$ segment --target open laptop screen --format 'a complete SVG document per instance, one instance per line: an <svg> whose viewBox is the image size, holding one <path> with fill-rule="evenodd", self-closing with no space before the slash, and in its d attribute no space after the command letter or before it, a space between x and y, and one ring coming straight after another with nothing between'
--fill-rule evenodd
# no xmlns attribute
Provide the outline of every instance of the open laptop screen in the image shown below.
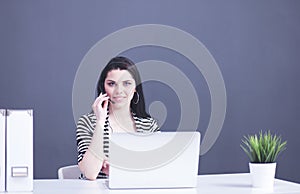
<svg viewBox="0 0 300 194"><path fill-rule="evenodd" d="M109 188L113 189L134 188L177 188L196 187L197 183L197 179L200 148L200 132L162 132L160 133L143 134L131 133L113 133L110 139L110 165Z"/></svg>

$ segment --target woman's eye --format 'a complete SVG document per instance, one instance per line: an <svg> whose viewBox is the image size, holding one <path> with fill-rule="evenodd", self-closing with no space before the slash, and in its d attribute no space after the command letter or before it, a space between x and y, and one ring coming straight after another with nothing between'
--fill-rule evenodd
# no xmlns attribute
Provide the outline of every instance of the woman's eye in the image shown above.
<svg viewBox="0 0 300 194"><path fill-rule="evenodd" d="M113 82L109 82L108 85L110 86L114 86L116 84Z"/></svg>
<svg viewBox="0 0 300 194"><path fill-rule="evenodd" d="M126 82L125 80L124 85L127 86L131 85L131 82L127 81Z"/></svg>

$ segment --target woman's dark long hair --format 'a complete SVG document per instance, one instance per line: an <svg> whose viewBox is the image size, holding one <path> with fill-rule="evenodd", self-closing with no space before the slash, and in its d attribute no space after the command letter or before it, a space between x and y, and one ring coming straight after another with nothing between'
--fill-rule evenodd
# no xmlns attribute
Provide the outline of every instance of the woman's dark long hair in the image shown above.
<svg viewBox="0 0 300 194"><path fill-rule="evenodd" d="M144 95L143 92L141 80L140 76L135 64L129 59L125 57L119 56L111 59L105 67L102 72L98 81L97 86L97 96L101 95L99 94L101 93L105 93L104 82L106 78L108 73L112 70L127 70L132 76L135 81L136 85L136 91L134 94L133 98L130 103L131 111L136 114L136 116L144 118L150 117L150 115L146 112L145 107ZM136 93L137 91L138 95Z"/></svg>

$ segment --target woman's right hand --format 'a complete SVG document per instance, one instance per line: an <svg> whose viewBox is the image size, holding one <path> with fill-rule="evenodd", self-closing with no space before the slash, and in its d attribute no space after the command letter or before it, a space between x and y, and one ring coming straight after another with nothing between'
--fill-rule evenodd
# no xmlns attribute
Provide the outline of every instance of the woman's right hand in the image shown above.
<svg viewBox="0 0 300 194"><path fill-rule="evenodd" d="M102 172L106 174L107 175L109 175L109 164L107 160L104 160L102 168Z"/></svg>
<svg viewBox="0 0 300 194"><path fill-rule="evenodd" d="M105 93L106 94L99 93L101 94L97 97L92 106L93 111L96 116L98 123L99 121L102 125L100 126L103 126L108 113L107 111L108 105L109 96Z"/></svg>

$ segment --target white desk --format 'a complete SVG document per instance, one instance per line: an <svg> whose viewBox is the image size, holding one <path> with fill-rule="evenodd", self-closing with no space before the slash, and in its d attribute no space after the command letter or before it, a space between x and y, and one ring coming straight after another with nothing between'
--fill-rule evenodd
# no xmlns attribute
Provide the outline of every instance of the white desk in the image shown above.
<svg viewBox="0 0 300 194"><path fill-rule="evenodd" d="M191 194L210 194L214 193L219 194L243 194L280 193L285 193L289 194L296 193L300 194L300 184L290 182L276 179L273 191L265 191L260 189L252 188L251 183L250 175L247 173L243 174L229 174L207 175L199 175L198 180L197 188L193 189L158 189L138 190L140 189L132 190L108 190L105 184L105 180L90 181L84 180L60 180L56 179L48 180L34 180L34 194L115 194L149 194L147 193L164 194Z"/></svg>

